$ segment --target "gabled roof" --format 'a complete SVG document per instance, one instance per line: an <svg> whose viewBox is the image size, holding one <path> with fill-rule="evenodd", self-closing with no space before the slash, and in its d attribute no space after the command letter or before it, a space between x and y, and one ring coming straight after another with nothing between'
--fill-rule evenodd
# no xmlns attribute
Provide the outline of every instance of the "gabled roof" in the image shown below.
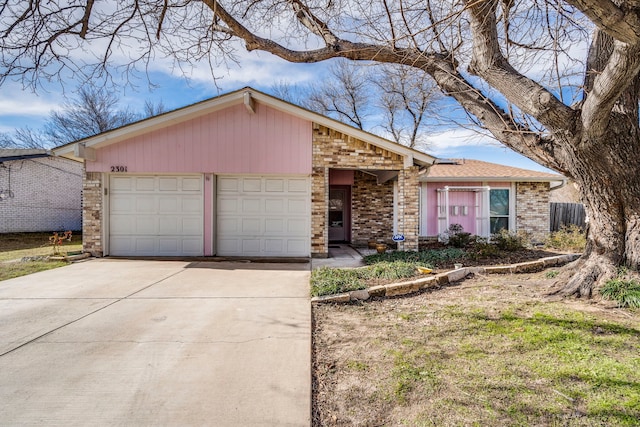
<svg viewBox="0 0 640 427"><path fill-rule="evenodd" d="M424 153L350 126L338 121L287 102L256 90L250 87L245 88L169 112L140 121L81 140L54 148L54 155L82 160L82 151L104 147L133 137L189 120L235 105L245 103L249 109L254 101L303 119L322 125L404 157L406 164L416 164L422 166L427 166L433 163L437 158Z"/></svg>
<svg viewBox="0 0 640 427"><path fill-rule="evenodd" d="M428 169L426 173L420 177L420 181L495 181L543 182L560 181L565 181L566 178L558 174L530 170L477 160L463 159L453 159L449 161L439 161Z"/></svg>

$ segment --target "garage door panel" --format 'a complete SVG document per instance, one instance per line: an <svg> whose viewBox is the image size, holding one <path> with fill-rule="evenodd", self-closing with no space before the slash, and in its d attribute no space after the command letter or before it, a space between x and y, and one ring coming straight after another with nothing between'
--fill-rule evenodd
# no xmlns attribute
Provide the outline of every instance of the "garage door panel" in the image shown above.
<svg viewBox="0 0 640 427"><path fill-rule="evenodd" d="M285 242L284 239L279 238L281 239L265 239L265 251L269 254L279 254L284 253L284 246Z"/></svg>
<svg viewBox="0 0 640 427"><path fill-rule="evenodd" d="M224 197L219 197L217 202L218 208L218 212L225 214L236 214L238 210L238 200Z"/></svg>
<svg viewBox="0 0 640 427"><path fill-rule="evenodd" d="M158 180L158 187L159 191L164 192L177 192L179 188L179 177L160 177Z"/></svg>
<svg viewBox="0 0 640 427"><path fill-rule="evenodd" d="M287 212L290 214L298 214L303 215L308 213L308 204L306 200L302 199L292 199L288 201L288 208Z"/></svg>
<svg viewBox="0 0 640 427"><path fill-rule="evenodd" d="M136 184L131 188L135 188L135 192L151 192L155 190L156 182L155 177L136 177L130 179Z"/></svg>
<svg viewBox="0 0 640 427"><path fill-rule="evenodd" d="M134 224L135 218L130 216L119 215L111 214L111 222L110 231L112 235L128 235L133 234L135 228Z"/></svg>
<svg viewBox="0 0 640 427"><path fill-rule="evenodd" d="M180 233L186 236L198 236L202 235L203 231L203 224L200 218L195 217L193 218L185 218L181 218L181 223L182 227L181 228Z"/></svg>
<svg viewBox="0 0 640 427"><path fill-rule="evenodd" d="M283 179L271 179L267 178L265 181L265 191L268 192L284 192L285 190L285 185L286 181Z"/></svg>
<svg viewBox="0 0 640 427"><path fill-rule="evenodd" d="M284 207L286 202L284 198L279 198L277 199L266 199L264 208L267 214L285 214Z"/></svg>
<svg viewBox="0 0 640 427"><path fill-rule="evenodd" d="M237 218L218 218L218 226L222 235L228 234L233 235L237 234L239 229L238 227L239 219Z"/></svg>
<svg viewBox="0 0 640 427"><path fill-rule="evenodd" d="M307 193L308 191L308 181L305 179L300 179L292 178L287 181L287 188L288 192L293 193Z"/></svg>
<svg viewBox="0 0 640 427"><path fill-rule="evenodd" d="M222 176L218 178L217 219L217 254L224 256L308 256L310 252L310 187L308 178L267 176L261 177L228 177Z"/></svg>
<svg viewBox="0 0 640 427"><path fill-rule="evenodd" d="M260 255L261 249L261 239L253 238L255 239L247 238L243 238L241 241L242 254L248 255L252 255L256 256Z"/></svg>
<svg viewBox="0 0 640 427"><path fill-rule="evenodd" d="M127 195L128 196L112 196L110 202L111 208L111 212L116 213L128 213L134 211L135 201L132 197Z"/></svg>
<svg viewBox="0 0 640 427"><path fill-rule="evenodd" d="M264 221L264 226L265 234L281 233L284 232L285 228L284 226L285 220L284 218L266 218Z"/></svg>
<svg viewBox="0 0 640 427"><path fill-rule="evenodd" d="M132 211L132 213L152 213L156 211L156 198L152 196L146 195L141 196L129 196L133 199L135 199L135 211Z"/></svg>
<svg viewBox="0 0 640 427"><path fill-rule="evenodd" d="M304 219L298 219L294 218L292 219L287 219L287 230L288 234L301 235L307 230L308 222Z"/></svg>
<svg viewBox="0 0 640 427"><path fill-rule="evenodd" d="M129 191L131 190L133 185L133 181L131 177L112 177L110 184L112 191L115 190Z"/></svg>
<svg viewBox="0 0 640 427"><path fill-rule="evenodd" d="M110 214L109 218L110 232L110 251L111 255L134 256L197 256L203 254L204 206L202 177L190 176L110 176Z"/></svg>
<svg viewBox="0 0 640 427"><path fill-rule="evenodd" d="M135 216L135 226L133 230L132 229L132 234L137 235L150 235L157 234L157 219L153 216L145 215Z"/></svg>
<svg viewBox="0 0 640 427"><path fill-rule="evenodd" d="M247 214L261 214L261 205L262 200L257 198L251 198L249 199L243 199L241 204L242 208L240 212L238 212L242 215Z"/></svg>
<svg viewBox="0 0 640 427"><path fill-rule="evenodd" d="M262 192L262 184L263 180L259 178L244 178L242 181L242 191L247 192Z"/></svg>
<svg viewBox="0 0 640 427"><path fill-rule="evenodd" d="M258 218L241 218L242 228L241 228L243 236L248 234L253 235L260 234L262 230L261 225L262 219Z"/></svg>

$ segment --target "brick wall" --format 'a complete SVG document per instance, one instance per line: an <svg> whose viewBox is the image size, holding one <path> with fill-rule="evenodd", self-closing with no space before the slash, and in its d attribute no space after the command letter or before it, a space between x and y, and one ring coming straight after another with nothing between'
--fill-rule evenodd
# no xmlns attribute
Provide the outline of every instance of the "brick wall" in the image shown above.
<svg viewBox="0 0 640 427"><path fill-rule="evenodd" d="M356 245L366 245L371 240L386 242L391 242L393 230L393 181L378 185L376 177L362 172L357 171L354 175L354 184L352 188L352 243Z"/></svg>
<svg viewBox="0 0 640 427"><path fill-rule="evenodd" d="M404 171L403 157L326 127L314 124L313 135L312 211L312 256L321 257L328 255L328 234L327 221L328 209L329 169L376 170L393 170L400 171L399 182L399 194L403 196L403 202L409 206L404 212L404 220L398 222L399 232L404 233L407 241L403 249L414 250L418 248L418 234L417 230L419 205L418 198L417 167L411 167ZM393 231L393 181L378 185L375 177L357 171L352 190L352 241L357 244L363 244L370 240L389 240ZM405 183L413 188L402 191ZM413 219L408 217L414 213Z"/></svg>
<svg viewBox="0 0 640 427"><path fill-rule="evenodd" d="M86 172L84 176L83 185L83 212L82 216L83 234L83 250L90 253L94 256L103 256L102 233L102 215L103 199L102 195L103 191L102 174L98 172Z"/></svg>
<svg viewBox="0 0 640 427"><path fill-rule="evenodd" d="M0 233L17 232L48 232L68 230L76 231L81 229L81 196L83 163L55 157L43 157L30 159L7 161L0 165L0 189L8 195L0 201ZM8 196L9 189L13 197Z"/></svg>
<svg viewBox="0 0 640 427"><path fill-rule="evenodd" d="M400 172L398 184L398 230L404 234L406 240L398 245L398 249L403 250L417 250L419 246L419 223L420 219L419 206L419 194L420 188L418 180L418 173L419 169L416 165L412 167L407 168Z"/></svg>
<svg viewBox="0 0 640 427"><path fill-rule="evenodd" d="M531 237L534 242L541 242L547 237L550 227L549 190L550 184L545 182L524 182L516 184L516 226L517 230L525 230L531 233Z"/></svg>

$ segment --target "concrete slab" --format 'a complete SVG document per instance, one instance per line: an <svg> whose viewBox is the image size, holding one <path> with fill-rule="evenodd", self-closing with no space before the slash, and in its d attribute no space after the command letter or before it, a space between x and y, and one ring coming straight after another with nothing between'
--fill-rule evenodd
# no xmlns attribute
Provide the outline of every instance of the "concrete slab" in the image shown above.
<svg viewBox="0 0 640 427"><path fill-rule="evenodd" d="M316 269L321 267L340 268L353 268L360 267L365 265L361 254L349 245L345 244L335 244L329 246L329 258L316 258L312 259L312 269Z"/></svg>
<svg viewBox="0 0 640 427"><path fill-rule="evenodd" d="M280 265L251 266L221 265L217 268L195 268L187 263L169 265L148 261L100 260L83 266L84 275L68 274L67 298L58 273L73 266L51 271L54 275L39 274L36 283L53 283L52 289L44 290L23 278L0 283L0 307L12 309L0 311L0 339L5 347L31 321L38 325L30 333L41 337L0 356L0 370L3 374L0 383L0 420L6 424L101 425L124 424L128 425L305 426L310 425L310 307L308 295L308 271ZM113 284L103 278L105 264L117 274ZM108 295L127 295L115 298L76 298L77 295ZM91 283L103 284L108 290L94 289Z"/></svg>

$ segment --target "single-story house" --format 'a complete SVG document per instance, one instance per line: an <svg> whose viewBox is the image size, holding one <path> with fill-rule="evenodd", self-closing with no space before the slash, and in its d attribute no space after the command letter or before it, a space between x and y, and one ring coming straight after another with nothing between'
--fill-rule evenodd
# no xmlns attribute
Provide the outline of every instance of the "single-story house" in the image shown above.
<svg viewBox="0 0 640 427"><path fill-rule="evenodd" d="M417 250L421 231L421 208L421 176L426 177L436 158L278 99L251 88L246 88L56 148L55 155L85 161L83 220L84 250L96 255L145 256L203 256L327 257L330 242L348 242L358 245L372 241L390 241L394 235L400 238L399 249Z"/></svg>
<svg viewBox="0 0 640 427"><path fill-rule="evenodd" d="M549 233L550 223L549 199L551 190L562 188L566 183L566 179L558 174L530 170L470 159L439 160L420 175L422 208L421 223L421 235L432 237L440 236L453 224L460 224L464 231L487 238L501 229L513 231L521 230L530 233L533 240L540 241Z"/></svg>
<svg viewBox="0 0 640 427"><path fill-rule="evenodd" d="M0 149L0 233L23 232L48 232L70 230L81 230L81 220L82 216L81 201L83 166L81 162L53 156L50 151L39 149Z"/></svg>

